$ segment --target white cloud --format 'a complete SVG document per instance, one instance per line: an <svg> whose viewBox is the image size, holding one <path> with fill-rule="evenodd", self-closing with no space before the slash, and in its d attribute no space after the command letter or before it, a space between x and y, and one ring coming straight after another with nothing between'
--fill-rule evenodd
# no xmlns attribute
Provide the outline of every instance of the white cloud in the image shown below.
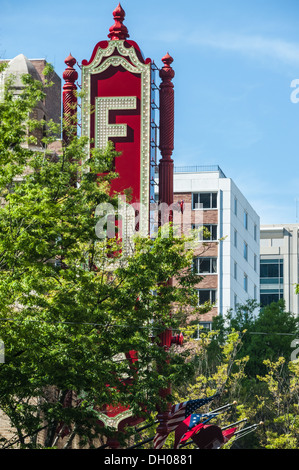
<svg viewBox="0 0 299 470"><path fill-rule="evenodd" d="M266 57L294 65L299 65L299 43L293 43L277 38L269 38L269 39L259 35L247 35L235 33L206 33L201 32L187 36L185 40L194 45L209 47L231 51L236 51L254 57L264 58Z"/></svg>

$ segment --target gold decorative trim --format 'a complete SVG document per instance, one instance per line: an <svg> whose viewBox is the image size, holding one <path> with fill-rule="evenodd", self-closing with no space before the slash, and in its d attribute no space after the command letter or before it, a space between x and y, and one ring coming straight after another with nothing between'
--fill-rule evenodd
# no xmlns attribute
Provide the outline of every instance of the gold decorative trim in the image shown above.
<svg viewBox="0 0 299 470"><path fill-rule="evenodd" d="M150 193L150 146L151 92L151 63L143 64L139 59L133 46L128 48L124 46L124 40L109 41L107 49L98 48L93 61L90 64L82 66L82 89L84 93L82 100L82 135L90 138L91 90L91 76L103 72L110 66L115 67L121 66L126 70L132 73L141 75L141 131L140 180L140 212L139 229L141 233L148 234ZM121 55L114 55L115 52Z"/></svg>

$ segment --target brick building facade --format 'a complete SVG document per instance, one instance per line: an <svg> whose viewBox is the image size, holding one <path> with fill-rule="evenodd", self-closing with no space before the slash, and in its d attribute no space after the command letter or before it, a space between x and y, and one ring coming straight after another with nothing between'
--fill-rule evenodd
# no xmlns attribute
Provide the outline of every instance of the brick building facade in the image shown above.
<svg viewBox="0 0 299 470"><path fill-rule="evenodd" d="M199 238L198 245L194 247L194 255L193 266L200 279L197 287L198 291L199 305L209 300L213 306L209 312L201 316L200 323L210 329L212 320L215 315L225 316L230 309L235 310L238 304L245 303L247 299L256 299L259 303L259 238L260 222L259 217L244 196L231 179L226 177L219 167L198 167L192 168L175 168L174 177L174 203L183 208L184 216L184 233L188 234L188 229L199 229Z"/></svg>
<svg viewBox="0 0 299 470"><path fill-rule="evenodd" d="M43 72L47 64L46 59L28 59L24 54L20 54L11 60L1 61L7 63L8 65L5 71L0 74L0 100L2 95L5 81L12 74L14 77L13 89L15 94L20 93L23 87L21 76L27 74L31 75L34 79L45 83L46 78ZM45 99L37 105L32 114L32 118L41 121L49 122L51 120L56 124L61 125L61 78L53 71L47 79L52 82L52 86L46 88L46 92ZM39 129L34 132L34 134L37 138L37 145L42 146L41 140L43 136L43 129ZM59 141L61 132L60 131L57 137Z"/></svg>

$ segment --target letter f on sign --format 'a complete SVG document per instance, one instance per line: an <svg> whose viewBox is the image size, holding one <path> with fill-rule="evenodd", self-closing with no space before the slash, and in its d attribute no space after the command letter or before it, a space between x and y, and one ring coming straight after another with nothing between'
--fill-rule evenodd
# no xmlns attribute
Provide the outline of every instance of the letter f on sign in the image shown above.
<svg viewBox="0 0 299 470"><path fill-rule="evenodd" d="M105 149L108 143L109 138L118 137L127 137L127 124L109 124L109 110L131 110L137 108L137 97L126 97L96 97L95 114L95 142L96 148Z"/></svg>

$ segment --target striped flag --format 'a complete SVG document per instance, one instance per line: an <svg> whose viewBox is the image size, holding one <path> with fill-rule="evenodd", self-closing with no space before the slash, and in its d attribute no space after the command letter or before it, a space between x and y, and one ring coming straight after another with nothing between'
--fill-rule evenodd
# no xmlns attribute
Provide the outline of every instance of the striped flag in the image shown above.
<svg viewBox="0 0 299 470"><path fill-rule="evenodd" d="M204 423L200 423L187 433L185 435L181 440L181 444L190 437L196 445L201 449L219 449L232 438L235 433L237 429L236 427L225 430L222 431L220 427L213 425L204 425Z"/></svg>
<svg viewBox="0 0 299 470"><path fill-rule="evenodd" d="M224 439L224 443L227 443L234 435L237 430L237 427L234 427L223 431L222 432Z"/></svg>
<svg viewBox="0 0 299 470"><path fill-rule="evenodd" d="M215 425L204 425L199 431L198 433L192 435L193 442L197 445L199 449L220 449L224 442L224 437L222 431L220 427Z"/></svg>
<svg viewBox="0 0 299 470"><path fill-rule="evenodd" d="M200 431L203 427L204 425L203 423L199 423L191 429L186 432L181 439L179 443L180 444L182 444L187 441Z"/></svg>
<svg viewBox="0 0 299 470"><path fill-rule="evenodd" d="M192 414L183 421L178 425L175 431L175 438L174 447L175 449L179 448L179 445L190 438L194 434L195 434L208 422L212 419L218 414L208 413L206 414ZM205 420L202 422L203 418Z"/></svg>
<svg viewBox="0 0 299 470"><path fill-rule="evenodd" d="M169 413L169 417L167 423L168 433L164 434L157 432L154 438L154 449L161 449L170 432L173 432L181 422L185 420L189 415L202 406L210 402L220 395L217 393L211 397L200 399L186 401L172 406L172 407Z"/></svg>

